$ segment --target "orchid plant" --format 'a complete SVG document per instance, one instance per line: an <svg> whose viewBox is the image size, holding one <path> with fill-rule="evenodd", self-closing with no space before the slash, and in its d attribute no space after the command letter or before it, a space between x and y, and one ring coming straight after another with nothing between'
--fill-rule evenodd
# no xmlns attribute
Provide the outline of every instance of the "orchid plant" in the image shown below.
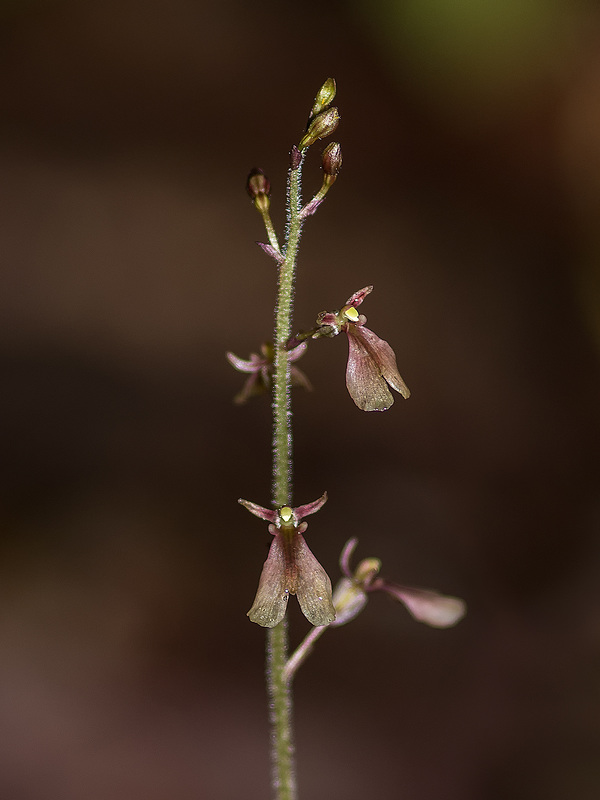
<svg viewBox="0 0 600 800"><path fill-rule="evenodd" d="M292 507L292 466L291 385L311 386L308 380L295 364L312 341L347 333L349 348L346 376L347 391L358 408L366 412L388 410L394 401L390 388L406 399L411 395L398 370L395 354L390 345L366 326L366 317L357 310L374 287L367 286L351 295L340 309L318 313L314 328L292 334L293 291L298 248L303 225L317 210L336 181L342 165L341 145L333 141L322 151L322 188L303 206L300 190L304 159L310 146L334 133L340 120L338 109L332 106L336 91L335 81L329 78L316 95L303 136L291 149L286 209L288 222L281 244L270 218L270 183L262 169L253 169L248 176L247 190L264 223L268 241L257 243L276 263L278 283L274 340L260 345L260 354L252 353L247 361L229 352L226 356L234 368L249 375L235 401L242 404L253 396L272 392L273 405L273 476L272 509L240 498L239 502L255 516L269 523L268 530L273 538L248 618L267 629L267 684L272 732L273 792L276 800L295 800L297 795L292 716L292 680L298 668L303 664L318 639L328 630L350 622L362 611L372 593L383 592L402 603L415 619L438 628L453 626L466 611L464 601L429 590L410 588L379 577L381 562L373 557L363 559L353 572L349 563L358 539L347 541L340 556L341 578L333 591L330 578L303 538L308 526L304 518L317 512L327 500L327 493L311 503ZM292 654L288 655L287 608L290 595L296 595L303 614L313 627Z"/></svg>

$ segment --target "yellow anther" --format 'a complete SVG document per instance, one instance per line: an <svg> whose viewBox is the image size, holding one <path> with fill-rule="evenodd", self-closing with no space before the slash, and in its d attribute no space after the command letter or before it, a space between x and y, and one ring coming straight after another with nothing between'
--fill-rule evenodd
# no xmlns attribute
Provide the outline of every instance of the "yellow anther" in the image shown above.
<svg viewBox="0 0 600 800"><path fill-rule="evenodd" d="M279 515L282 522L288 524L293 518L293 512L291 508L287 506L283 506L279 511Z"/></svg>
<svg viewBox="0 0 600 800"><path fill-rule="evenodd" d="M347 319L351 322L357 322L359 318L359 314L354 306L345 306L342 310L341 314Z"/></svg>
<svg viewBox="0 0 600 800"><path fill-rule="evenodd" d="M377 558L372 557L362 560L359 564L354 574L354 580L358 583L362 583L375 577L375 575L381 570L381 561Z"/></svg>

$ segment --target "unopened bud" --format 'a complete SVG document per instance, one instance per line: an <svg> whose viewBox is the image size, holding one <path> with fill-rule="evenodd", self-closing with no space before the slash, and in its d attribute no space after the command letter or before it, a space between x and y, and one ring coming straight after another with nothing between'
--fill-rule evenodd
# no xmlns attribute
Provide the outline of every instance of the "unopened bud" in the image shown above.
<svg viewBox="0 0 600 800"><path fill-rule="evenodd" d="M309 118L311 119L324 110L333 102L336 92L336 84L334 78L328 78L322 86L316 96Z"/></svg>
<svg viewBox="0 0 600 800"><path fill-rule="evenodd" d="M253 200L256 208L262 212L267 211L270 205L269 195L270 191L270 182L262 169L256 168L249 173L247 180L247 189L248 193Z"/></svg>
<svg viewBox="0 0 600 800"><path fill-rule="evenodd" d="M254 199L259 194L270 194L270 181L261 168L254 168L249 174L247 180L247 190L251 198Z"/></svg>
<svg viewBox="0 0 600 800"><path fill-rule="evenodd" d="M324 150L322 156L322 166L324 174L324 183L328 186L332 185L335 181L342 165L342 157L341 144L332 141Z"/></svg>
<svg viewBox="0 0 600 800"><path fill-rule="evenodd" d="M340 120L340 116L337 108L334 107L320 113L312 119L305 134L299 144L299 149L301 150L309 146L319 139L323 138L334 132L338 125Z"/></svg>

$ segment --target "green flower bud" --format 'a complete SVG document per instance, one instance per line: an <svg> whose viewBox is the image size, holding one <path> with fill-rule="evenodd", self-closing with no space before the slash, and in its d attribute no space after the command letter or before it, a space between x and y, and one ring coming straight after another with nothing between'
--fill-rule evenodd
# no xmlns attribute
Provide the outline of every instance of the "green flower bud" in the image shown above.
<svg viewBox="0 0 600 800"><path fill-rule="evenodd" d="M309 118L311 119L324 110L333 102L336 92L336 84L334 78L328 78L322 86L316 96Z"/></svg>
<svg viewBox="0 0 600 800"><path fill-rule="evenodd" d="M262 213L268 210L270 205L270 201L269 197L270 191L270 181L262 169L256 168L249 173L246 186L248 193L253 200L256 208Z"/></svg>
<svg viewBox="0 0 600 800"><path fill-rule="evenodd" d="M249 173L247 180L247 191L252 199L256 198L259 194L270 194L270 181L262 169L256 168Z"/></svg>
<svg viewBox="0 0 600 800"><path fill-rule="evenodd" d="M301 150L309 146L319 139L323 138L334 132L338 125L340 120L340 116L337 108L334 107L320 113L312 119L305 134L299 144L299 149Z"/></svg>

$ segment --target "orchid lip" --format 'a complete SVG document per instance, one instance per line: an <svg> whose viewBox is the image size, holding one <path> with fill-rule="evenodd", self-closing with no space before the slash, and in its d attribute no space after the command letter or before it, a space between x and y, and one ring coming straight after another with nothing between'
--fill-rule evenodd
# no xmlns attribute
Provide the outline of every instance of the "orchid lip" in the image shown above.
<svg viewBox="0 0 600 800"><path fill-rule="evenodd" d="M326 572L310 550L302 534L307 524L303 523L297 528L274 529L274 536L267 559L264 563L255 600L248 614L250 620L264 627L273 627L279 623L286 613L289 597L292 593L297 596L302 612L311 624L317 627L329 624L335 619L335 610L333 605L331 582Z"/></svg>

